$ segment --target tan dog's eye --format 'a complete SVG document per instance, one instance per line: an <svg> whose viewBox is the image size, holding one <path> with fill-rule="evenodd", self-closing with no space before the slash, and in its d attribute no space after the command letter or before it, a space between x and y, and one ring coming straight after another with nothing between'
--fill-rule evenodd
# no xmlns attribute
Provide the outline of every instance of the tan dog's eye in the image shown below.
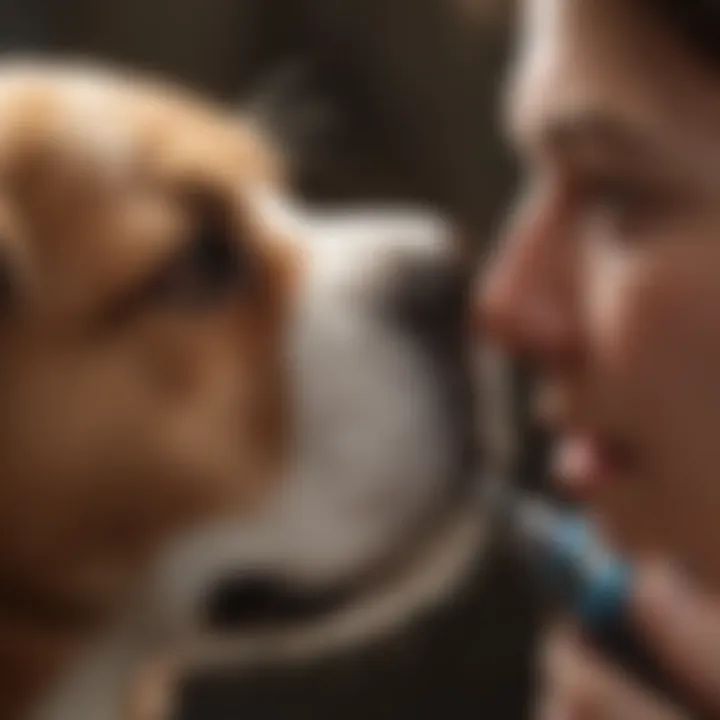
<svg viewBox="0 0 720 720"><path fill-rule="evenodd" d="M153 280L149 289L148 300L178 309L201 309L226 298L231 294L243 288L251 276L251 264L248 252L236 241L230 213L221 204L194 198L193 224L194 228L190 241Z"/></svg>

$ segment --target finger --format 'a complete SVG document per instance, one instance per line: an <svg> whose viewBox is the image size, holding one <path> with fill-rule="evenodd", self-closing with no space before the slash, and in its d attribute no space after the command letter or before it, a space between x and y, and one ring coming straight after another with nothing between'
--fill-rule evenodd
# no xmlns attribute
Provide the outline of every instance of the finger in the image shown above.
<svg viewBox="0 0 720 720"><path fill-rule="evenodd" d="M667 704L651 692L641 688L621 673L610 667L582 642L575 633L561 628L551 636L545 647L543 664L545 689L542 693L538 716L544 720L688 720L681 712Z"/></svg>
<svg viewBox="0 0 720 720"><path fill-rule="evenodd" d="M720 604L717 599L693 590L679 575L666 565L657 564L642 568L638 575L634 601L634 609L640 629L670 671L707 705L720 713Z"/></svg>

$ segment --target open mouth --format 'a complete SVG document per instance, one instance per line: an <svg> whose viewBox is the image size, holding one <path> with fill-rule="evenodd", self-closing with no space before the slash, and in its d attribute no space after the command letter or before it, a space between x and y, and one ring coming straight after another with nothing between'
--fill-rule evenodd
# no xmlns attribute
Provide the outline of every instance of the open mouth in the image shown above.
<svg viewBox="0 0 720 720"><path fill-rule="evenodd" d="M237 576L223 579L208 593L205 605L205 630L188 649L188 666L198 671L234 668L303 661L357 645L363 645L401 629L456 595L463 583L473 576L473 569L484 559L488 527L476 505L469 501L457 505L422 543L414 543L410 551L357 580L333 587L314 588L299 586L272 575Z"/></svg>
<svg viewBox="0 0 720 720"><path fill-rule="evenodd" d="M338 616L369 599L379 596L412 571L413 566L421 564L428 553L432 553L436 544L451 532L458 516L453 512L444 517L422 542L410 543L378 565L357 577L332 585L315 587L296 583L272 574L248 574L223 578L209 591L205 605L205 621L210 632L226 635L252 633L281 633L298 627L311 626L334 616Z"/></svg>
<svg viewBox="0 0 720 720"><path fill-rule="evenodd" d="M604 485L617 482L631 474L634 465L632 452L626 445L613 439L586 434L576 433L559 438L555 451L554 466L556 476L565 490L576 499L586 498Z"/></svg>
<svg viewBox="0 0 720 720"><path fill-rule="evenodd" d="M314 585L291 580L268 571L248 572L219 578L206 595L203 612L205 625L210 633L221 635L280 633L300 627L309 627L349 611L371 599L382 595L423 567L445 542L455 534L459 523L467 515L471 522L480 523L480 515L473 502L477 499L478 470L468 451L462 465L464 481L456 484L444 501L444 510L436 508L434 513L381 561L367 568L357 575L328 585Z"/></svg>
<svg viewBox="0 0 720 720"><path fill-rule="evenodd" d="M312 621L338 610L350 602L357 592L352 587L341 587L329 589L313 589L296 587L277 578L258 575L254 576L230 578L222 581L210 592L206 605L206 621L213 632L236 632L251 628L257 630L268 628L278 629Z"/></svg>

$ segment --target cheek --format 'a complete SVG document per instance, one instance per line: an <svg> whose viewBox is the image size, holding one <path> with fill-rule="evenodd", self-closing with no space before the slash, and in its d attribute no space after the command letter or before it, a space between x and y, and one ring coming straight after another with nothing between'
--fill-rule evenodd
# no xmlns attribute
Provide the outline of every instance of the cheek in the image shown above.
<svg viewBox="0 0 720 720"><path fill-rule="evenodd" d="M654 535L697 557L697 545L705 544L720 506L720 485L714 481L720 462L720 329L720 247L696 245L627 260L594 287L591 318L591 355L599 392L617 426L638 447L640 477L623 487L607 489L608 505L625 526L650 528Z"/></svg>
<svg viewBox="0 0 720 720"><path fill-rule="evenodd" d="M700 438L709 429L718 427L720 417L720 257L707 258L690 256L665 262L639 277L636 284L627 289L623 311L619 316L616 341L617 357L622 364L626 382L636 386L635 399L642 402L641 410L648 423L653 416L657 422L652 424L660 440L667 443L674 437L687 439L691 434Z"/></svg>
<svg viewBox="0 0 720 720"><path fill-rule="evenodd" d="M624 395L623 409L632 419L637 414L661 436L664 425L674 433L682 428L698 431L704 421L720 416L720 243L718 247L679 248L676 252L667 250L601 265L595 281L589 283L588 323L591 362L595 363L597 371L618 395Z"/></svg>

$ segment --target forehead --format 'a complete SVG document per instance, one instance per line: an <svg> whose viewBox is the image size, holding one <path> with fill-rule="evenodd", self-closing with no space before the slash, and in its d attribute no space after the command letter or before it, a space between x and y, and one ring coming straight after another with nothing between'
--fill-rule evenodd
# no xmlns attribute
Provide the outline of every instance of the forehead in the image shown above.
<svg viewBox="0 0 720 720"><path fill-rule="evenodd" d="M573 118L599 118L665 145L676 143L685 151L692 152L694 142L707 154L707 140L717 146L720 135L720 86L658 25L634 2L622 0L526 0L522 4L519 41L508 86L506 123L518 144L533 144L544 140L547 129Z"/></svg>

